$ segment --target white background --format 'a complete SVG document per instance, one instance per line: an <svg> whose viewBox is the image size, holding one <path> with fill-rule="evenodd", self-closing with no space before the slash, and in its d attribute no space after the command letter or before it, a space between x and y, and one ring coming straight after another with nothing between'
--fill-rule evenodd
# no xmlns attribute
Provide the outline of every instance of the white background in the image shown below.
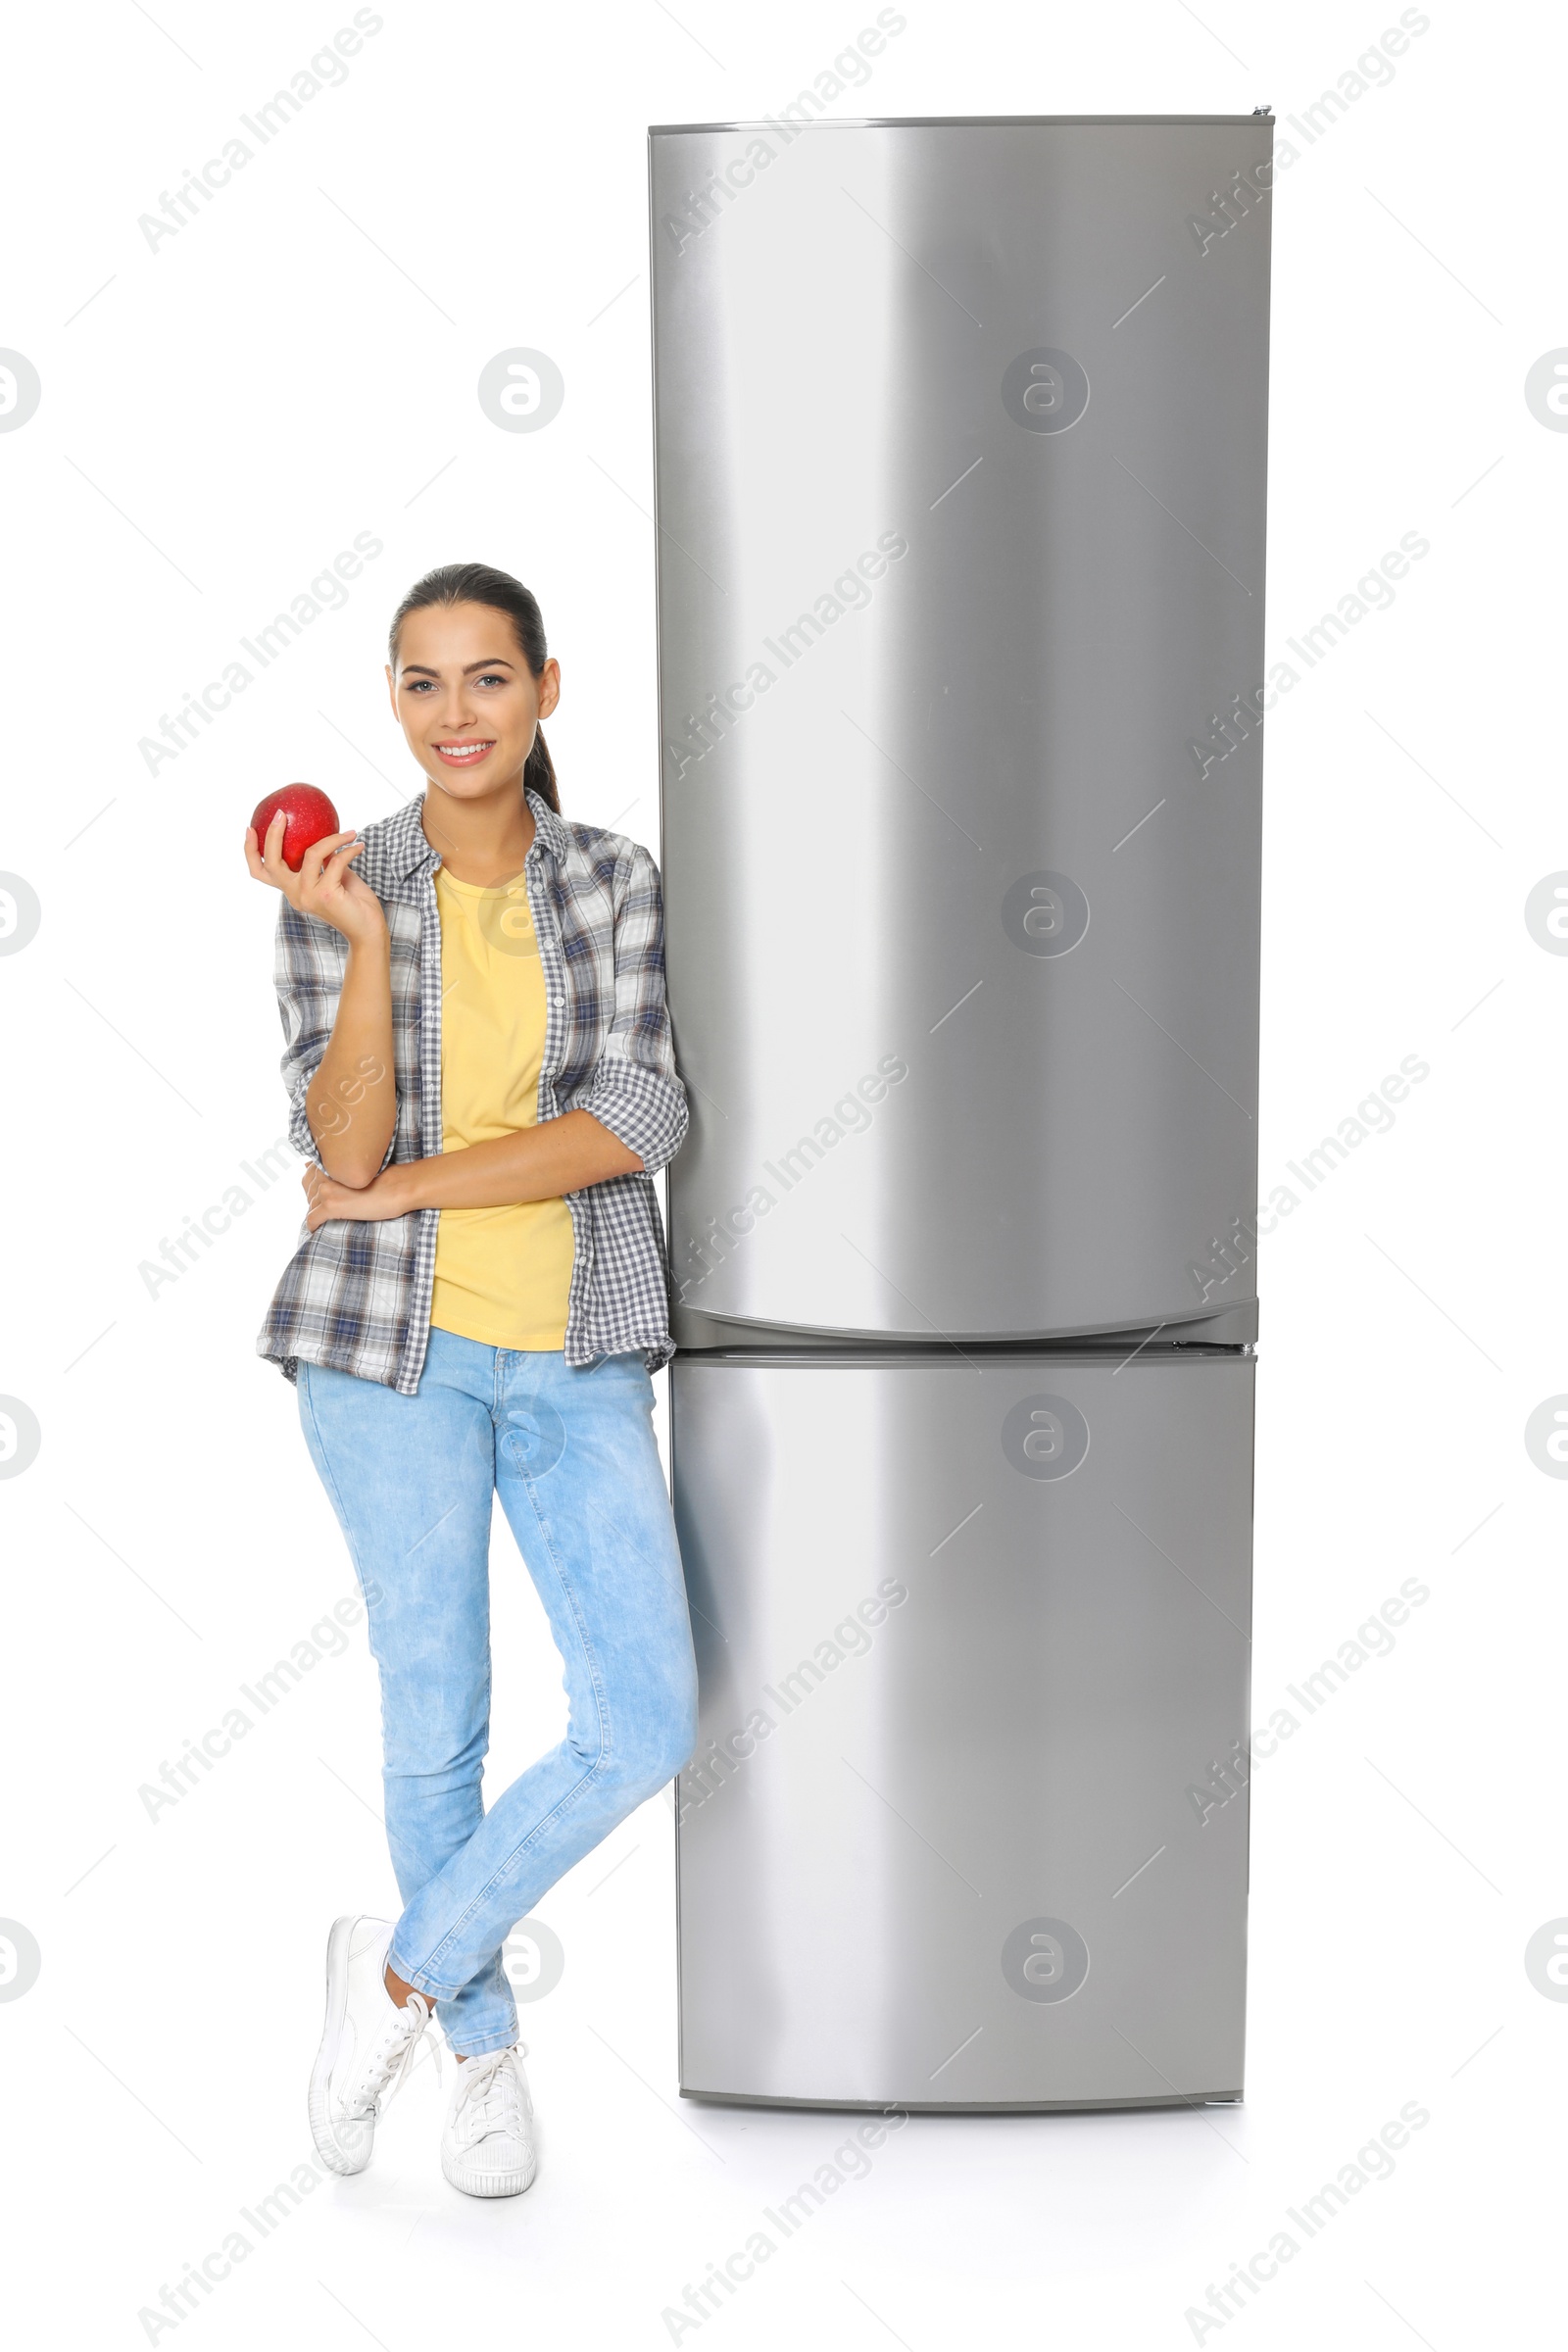
<svg viewBox="0 0 1568 2352"><path fill-rule="evenodd" d="M100 0L11 26L4 174L10 247L0 336L42 375L38 414L0 442L8 523L3 646L10 737L0 864L37 891L42 927L0 970L12 1134L0 1386L38 1417L38 1459L1 1487L6 1828L0 1911L38 1940L38 1981L0 2008L15 2340L141 2345L139 2316L301 2160L324 1933L334 1912L393 1901L378 1814L378 1704L361 1629L156 1821L137 1791L354 1587L286 1383L251 1349L301 1214L295 1162L185 1275L151 1296L138 1269L283 1132L270 899L245 876L239 838L263 789L305 775L364 824L418 786L385 705L382 637L396 598L430 564L477 556L536 587L566 684L551 740L570 810L657 843L644 129L649 122L756 117L790 102L876 12L618 0L594 10L390 5L353 65L176 235L150 250L137 220L351 19L327 0L253 11ZM1243 2108L1103 2117L914 2119L690 2341L931 2351L953 2342L1458 2346L1521 2334L1561 2219L1556 2127L1568 2009L1528 1981L1526 1941L1568 1908L1560 1816L1563 1485L1526 1455L1526 1417L1568 1385L1554 1219L1565 961L1526 932L1525 896L1568 858L1550 691L1560 670L1563 436L1529 414L1523 378L1568 336L1559 250L1561 36L1543 14L1437 5L1393 71L1309 145L1290 126L1399 16L1363 0L1287 11L1247 0L1140 0L1111 14L908 0L906 26L836 114L1245 113L1267 101L1297 151L1275 195L1269 660L1412 530L1431 551L1268 719L1261 1169L1267 1189L1408 1054L1431 1075L1262 1245L1254 1723L1411 1576L1431 1597L1255 1776L1248 2101ZM667 2344L663 2312L845 2139L845 2118L695 2107L675 2095L670 1814L650 1804L540 1906L567 1954L561 1985L522 2012L544 2130L538 2185L488 2208L439 2179L431 2070L391 2110L369 2174L319 2187L161 2341L194 2345ZM150 774L137 745L363 531L385 552L193 746ZM1409 2101L1430 2123L1241 2313L1200 2335L1186 2314ZM562 1697L542 1620L504 1532L498 1539L496 1787L557 1733ZM500 433L474 398L484 362L517 344L556 358L567 399L546 432Z"/></svg>

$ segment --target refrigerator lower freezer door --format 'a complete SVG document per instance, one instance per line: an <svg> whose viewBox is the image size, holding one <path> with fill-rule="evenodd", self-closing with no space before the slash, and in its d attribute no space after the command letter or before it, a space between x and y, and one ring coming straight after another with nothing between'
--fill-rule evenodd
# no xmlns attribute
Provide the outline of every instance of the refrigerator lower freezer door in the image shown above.
<svg viewBox="0 0 1568 2352"><path fill-rule="evenodd" d="M1148 2105L1239 2097L1243 2082L1253 1362L1250 1358L1144 1353L1131 1359L677 1357L671 1380L674 1494L701 1674L701 1741L678 1786L681 2083L687 2094L766 2103L968 2108Z"/></svg>

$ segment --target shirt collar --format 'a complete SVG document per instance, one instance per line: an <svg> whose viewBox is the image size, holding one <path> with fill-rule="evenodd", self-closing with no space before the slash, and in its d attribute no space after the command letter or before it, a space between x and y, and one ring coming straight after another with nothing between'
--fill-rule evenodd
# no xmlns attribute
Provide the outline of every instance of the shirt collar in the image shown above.
<svg viewBox="0 0 1568 2352"><path fill-rule="evenodd" d="M536 840L542 842L559 863L565 864L570 840L564 822L533 788L525 788L525 796L536 821Z"/></svg>
<svg viewBox="0 0 1568 2352"><path fill-rule="evenodd" d="M375 826L365 828L368 851L375 837L375 873L364 877L373 886L404 881L416 872L429 871L438 858L425 837L421 820L422 795L408 802L402 809ZM560 863L565 860L569 840L563 820L532 788L525 788L526 800L535 819L536 839Z"/></svg>

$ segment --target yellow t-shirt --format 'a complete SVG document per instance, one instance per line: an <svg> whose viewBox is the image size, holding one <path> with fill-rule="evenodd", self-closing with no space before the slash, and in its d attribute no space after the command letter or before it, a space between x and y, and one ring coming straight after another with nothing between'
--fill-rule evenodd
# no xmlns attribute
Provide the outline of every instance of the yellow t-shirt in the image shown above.
<svg viewBox="0 0 1568 2352"><path fill-rule="evenodd" d="M442 940L442 1088L443 1151L460 1150L537 1124L537 1090L546 1035L547 1005L544 978L522 873L494 888L458 881L442 865L434 875ZM440 1211L430 1319L434 1326L485 1344L515 1349L552 1350L564 1348L573 1256L573 1230L567 1202L559 1198L502 1206Z"/></svg>

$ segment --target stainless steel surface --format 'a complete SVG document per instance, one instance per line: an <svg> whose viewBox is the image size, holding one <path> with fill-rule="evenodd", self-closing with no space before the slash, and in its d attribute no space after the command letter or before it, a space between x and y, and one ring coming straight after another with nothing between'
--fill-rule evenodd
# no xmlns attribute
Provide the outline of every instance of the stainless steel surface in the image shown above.
<svg viewBox="0 0 1568 2352"><path fill-rule="evenodd" d="M669 1193L679 1339L704 1318L896 1337L1043 1335L1152 1327L1252 1299L1250 1264L1228 1276L1212 1249L1254 1211L1259 724L1224 715L1262 681L1264 449L1271 123L1223 119L818 126L786 141L778 125L664 132L651 138L664 868L671 1007L695 1116Z"/></svg>
<svg viewBox="0 0 1568 2352"><path fill-rule="evenodd" d="M1239 2096L1242 2085L1248 1800L1243 1785L1200 1816L1189 1789L1207 1787L1248 1733L1252 1377L1250 1358L1150 1350L1134 1358L912 1356L891 1361L678 1356L671 1373L674 1490L701 1670L701 1741L680 1786L681 2087L695 2095L829 2104L1096 2106Z"/></svg>
<svg viewBox="0 0 1568 2352"><path fill-rule="evenodd" d="M1112 1335L1101 1334L1069 1340L1050 1339L969 1341L969 1348L1033 1351L1043 1349L1112 1348L1119 1354L1153 1339L1192 1345L1231 1347L1255 1342L1258 1331L1258 1305L1256 1299L1183 1323L1174 1321L1151 1328L1127 1327ZM748 1348L809 1349L813 1352L853 1352L876 1348L896 1354L919 1343L819 1330L805 1333L789 1327L753 1322L742 1325L707 1316L689 1306L682 1310L680 1336L683 1348L732 1351L739 1342Z"/></svg>

